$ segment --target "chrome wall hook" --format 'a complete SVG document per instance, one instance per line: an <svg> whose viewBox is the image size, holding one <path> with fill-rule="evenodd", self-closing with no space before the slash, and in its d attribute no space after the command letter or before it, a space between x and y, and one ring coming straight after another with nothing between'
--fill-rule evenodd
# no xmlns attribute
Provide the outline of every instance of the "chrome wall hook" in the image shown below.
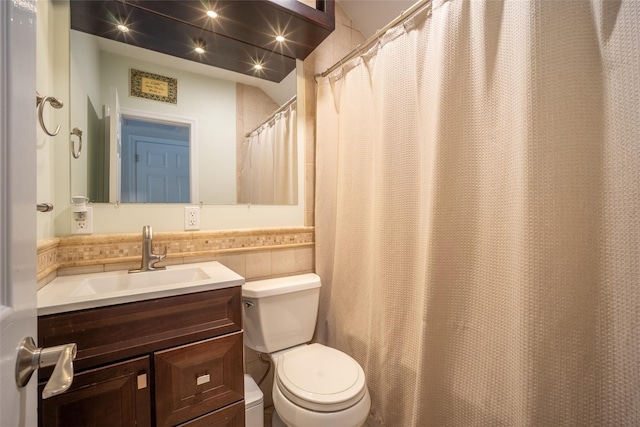
<svg viewBox="0 0 640 427"><path fill-rule="evenodd" d="M49 203L38 203L37 206L37 211L40 212L49 212L53 210L54 209L53 204Z"/></svg>
<svg viewBox="0 0 640 427"><path fill-rule="evenodd" d="M74 136L78 136L79 140L79 144L77 152L75 147L75 143L72 138L71 140L71 152L74 158L79 159L82 148L82 136L83 132L81 128L76 127L72 129L71 135Z"/></svg>
<svg viewBox="0 0 640 427"><path fill-rule="evenodd" d="M43 115L44 105L48 102L53 108L58 109L63 108L63 103L58 99L54 97L50 96L42 96L36 91L36 106L38 110L38 116L39 122L43 130L47 135L52 136L56 136L61 128L59 124L56 129L53 133L48 131L45 124Z"/></svg>

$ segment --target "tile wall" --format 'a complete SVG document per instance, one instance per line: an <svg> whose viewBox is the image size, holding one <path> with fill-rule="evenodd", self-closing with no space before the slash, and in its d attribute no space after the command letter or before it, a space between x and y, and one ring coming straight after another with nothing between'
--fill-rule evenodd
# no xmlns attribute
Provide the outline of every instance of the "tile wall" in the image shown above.
<svg viewBox="0 0 640 427"><path fill-rule="evenodd" d="M210 261L218 261L249 280L253 280L314 271L314 227L294 227L290 228L244 230L177 232L156 232L153 236L153 253L161 253L167 247L167 259L158 265L166 265ZM140 266L142 246L141 233L129 233L125 234L76 236L49 239L38 242L38 271L37 276L39 289L59 275L83 274L136 268Z"/></svg>
<svg viewBox="0 0 640 427"><path fill-rule="evenodd" d="M338 62L360 44L364 42L365 38L355 26L351 19L343 10L337 2L335 8L336 27L333 33L322 42L304 61L305 97L306 156L305 161L305 225L310 226L314 225L315 170L315 128L316 106L316 87L314 76L325 71Z"/></svg>

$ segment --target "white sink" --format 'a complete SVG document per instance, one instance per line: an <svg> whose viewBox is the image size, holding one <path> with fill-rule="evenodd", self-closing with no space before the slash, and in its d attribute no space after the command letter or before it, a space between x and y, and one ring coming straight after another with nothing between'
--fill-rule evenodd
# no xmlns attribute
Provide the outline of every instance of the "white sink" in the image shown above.
<svg viewBox="0 0 640 427"><path fill-rule="evenodd" d="M69 296L80 296L125 291L142 290L140 289L169 285L179 283L186 283L208 279L213 279L201 268L197 267L195 268L168 270L156 270L154 271L103 277L92 277L82 280Z"/></svg>
<svg viewBox="0 0 640 427"><path fill-rule="evenodd" d="M235 286L241 286L245 279L218 262L201 263L170 266L165 270L160 270L130 274L126 271L121 271L65 276L58 277L38 291L38 315L44 315L157 298L204 291Z"/></svg>

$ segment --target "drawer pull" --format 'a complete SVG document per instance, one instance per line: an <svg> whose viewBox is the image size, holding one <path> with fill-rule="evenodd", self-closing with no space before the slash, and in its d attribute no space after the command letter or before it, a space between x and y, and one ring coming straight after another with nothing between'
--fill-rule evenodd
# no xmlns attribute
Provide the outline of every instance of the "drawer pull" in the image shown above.
<svg viewBox="0 0 640 427"><path fill-rule="evenodd" d="M196 381L198 386L210 382L210 375L208 374L207 374L197 377L197 381Z"/></svg>
<svg viewBox="0 0 640 427"><path fill-rule="evenodd" d="M145 389L147 386L147 375L146 373L137 376L137 387L140 391L140 389Z"/></svg>

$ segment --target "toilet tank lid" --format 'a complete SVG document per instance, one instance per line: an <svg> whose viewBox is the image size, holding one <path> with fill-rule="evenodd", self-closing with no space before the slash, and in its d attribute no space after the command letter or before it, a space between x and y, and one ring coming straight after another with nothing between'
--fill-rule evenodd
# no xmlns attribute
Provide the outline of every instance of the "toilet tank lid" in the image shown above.
<svg viewBox="0 0 640 427"><path fill-rule="evenodd" d="M305 274L297 275L247 282L242 285L242 296L250 298L262 298L286 293L318 288L321 286L320 277L312 272Z"/></svg>

